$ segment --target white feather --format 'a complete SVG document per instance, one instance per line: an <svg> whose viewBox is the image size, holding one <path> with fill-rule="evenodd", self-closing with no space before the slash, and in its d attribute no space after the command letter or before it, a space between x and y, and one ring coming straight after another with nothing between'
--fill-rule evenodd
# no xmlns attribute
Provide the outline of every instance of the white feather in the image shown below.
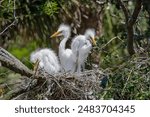
<svg viewBox="0 0 150 117"><path fill-rule="evenodd" d="M51 49L45 48L46 49L42 49L31 53L30 57L30 61L33 63L34 63L38 60L40 61L39 64L39 68L40 68L44 69L47 73L52 74L56 73L60 71L60 65L58 59L56 55Z"/></svg>
<svg viewBox="0 0 150 117"><path fill-rule="evenodd" d="M61 71L67 72L71 72L71 73L75 72L75 61L73 59L74 56L72 50L68 48L66 50L66 43L68 40L70 36L71 30L69 26L64 24L61 24L58 29L59 30L57 31L62 33L58 36L62 36L64 37L62 41L60 42L59 49L59 55L61 67Z"/></svg>
<svg viewBox="0 0 150 117"><path fill-rule="evenodd" d="M81 68L82 66L84 70L84 63L86 60L92 48L92 45L90 41L90 38L94 38L95 37L95 33L94 29L88 29L86 30L84 35L79 35L74 38L71 44L71 48L74 54L74 60L76 61L77 65L77 72L79 73L81 72Z"/></svg>

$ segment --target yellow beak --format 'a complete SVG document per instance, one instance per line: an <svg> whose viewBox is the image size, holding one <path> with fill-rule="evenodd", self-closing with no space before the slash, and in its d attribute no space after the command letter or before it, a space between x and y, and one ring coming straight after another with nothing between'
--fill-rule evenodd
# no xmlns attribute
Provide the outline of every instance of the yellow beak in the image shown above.
<svg viewBox="0 0 150 117"><path fill-rule="evenodd" d="M50 38L57 37L61 32L58 31L56 32L52 35L51 36Z"/></svg>
<svg viewBox="0 0 150 117"><path fill-rule="evenodd" d="M92 43L95 47L96 43L96 42L95 38L92 38Z"/></svg>

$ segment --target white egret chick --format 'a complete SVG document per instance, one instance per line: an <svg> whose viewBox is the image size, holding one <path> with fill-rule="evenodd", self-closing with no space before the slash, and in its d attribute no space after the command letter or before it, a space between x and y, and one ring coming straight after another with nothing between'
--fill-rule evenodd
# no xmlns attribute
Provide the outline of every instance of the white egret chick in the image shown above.
<svg viewBox="0 0 150 117"><path fill-rule="evenodd" d="M70 36L71 30L70 26L63 24L61 24L58 29L57 32L54 33L51 37L51 38L55 37L59 37L62 36L63 38L61 42L60 41L59 50L59 56L61 67L61 71L63 72L67 72L74 73L75 71L75 62L73 58L74 57L73 54L72 50L68 48L66 50L66 43Z"/></svg>
<svg viewBox="0 0 150 117"><path fill-rule="evenodd" d="M95 30L93 29L87 29L84 35L79 35L74 38L71 44L71 48L74 54L74 57L73 57L77 64L76 69L77 67L77 73L80 73L83 66L83 70L84 68L84 63L86 60L92 48L92 44L95 45L96 45L95 36Z"/></svg>
<svg viewBox="0 0 150 117"><path fill-rule="evenodd" d="M32 63L36 63L36 61L39 61L39 65L38 68L41 69L50 74L54 74L59 72L60 70L60 65L57 57L55 53L51 49L45 48L43 49L42 49L38 51L32 52L30 56L30 60Z"/></svg>

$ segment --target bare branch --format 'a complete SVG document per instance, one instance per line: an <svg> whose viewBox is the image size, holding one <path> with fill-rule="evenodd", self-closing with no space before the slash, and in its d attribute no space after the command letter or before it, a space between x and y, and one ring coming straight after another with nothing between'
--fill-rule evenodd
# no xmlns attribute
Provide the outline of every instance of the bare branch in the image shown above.
<svg viewBox="0 0 150 117"><path fill-rule="evenodd" d="M126 22L128 21L129 17L128 11L125 5L122 0L118 0L119 3L123 11L125 16Z"/></svg>
<svg viewBox="0 0 150 117"><path fill-rule="evenodd" d="M1 33L0 31L0 35L2 35L5 31L16 23L16 20L14 20L11 24L6 27Z"/></svg>
<svg viewBox="0 0 150 117"><path fill-rule="evenodd" d="M14 25L15 25L16 21L17 23L16 14L16 10L15 12L16 6L16 0L14 0L13 7L14 12L13 13L14 21L4 29L2 30L4 31L0 32L0 36L1 35L7 30ZM10 2L10 1L9 0L9 2Z"/></svg>
<svg viewBox="0 0 150 117"><path fill-rule="evenodd" d="M31 77L33 74L31 70L30 70L22 63L15 57L8 52L4 49L0 47L0 61L2 65L3 66L8 68L13 71L15 71L15 72L25 76Z"/></svg>
<svg viewBox="0 0 150 117"><path fill-rule="evenodd" d="M96 0L96 3L100 5L103 5L107 3L107 1L102 1Z"/></svg>
<svg viewBox="0 0 150 117"><path fill-rule="evenodd" d="M135 21L136 23L137 18L142 6L142 0L136 0L136 3L135 8L132 15L131 19L129 21L129 25L132 25L130 26L134 25Z"/></svg>

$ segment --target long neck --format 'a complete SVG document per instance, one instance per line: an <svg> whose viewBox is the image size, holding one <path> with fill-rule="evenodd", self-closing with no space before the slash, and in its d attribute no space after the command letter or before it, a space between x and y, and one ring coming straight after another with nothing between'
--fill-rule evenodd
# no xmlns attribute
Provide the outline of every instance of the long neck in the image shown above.
<svg viewBox="0 0 150 117"><path fill-rule="evenodd" d="M60 42L59 49L59 55L60 55L64 52L66 48L64 47L66 47L66 43L68 39L68 37L66 37Z"/></svg>

